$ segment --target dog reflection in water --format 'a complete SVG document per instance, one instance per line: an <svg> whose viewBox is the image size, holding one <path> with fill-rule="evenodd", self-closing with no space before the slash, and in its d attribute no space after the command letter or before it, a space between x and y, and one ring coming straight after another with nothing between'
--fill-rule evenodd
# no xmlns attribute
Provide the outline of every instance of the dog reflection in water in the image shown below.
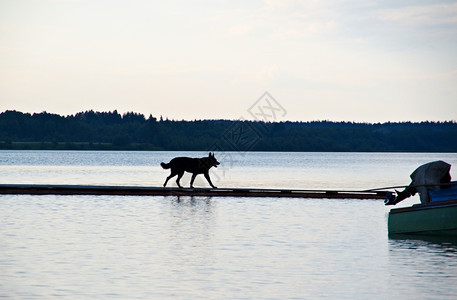
<svg viewBox="0 0 457 300"><path fill-rule="evenodd" d="M171 169L171 174L167 177L165 182L163 186L165 187L168 181L173 177L177 175L178 176L176 182L179 188L183 188L182 187L179 182L185 171L193 174L192 175L190 183L190 187L193 188L193 184L195 179L198 174L203 174L212 188L216 188L211 181L209 174L210 167L216 167L220 164L215 157L213 153L210 152L208 157L198 158L180 157L174 158L168 163L161 163L162 168L167 169Z"/></svg>

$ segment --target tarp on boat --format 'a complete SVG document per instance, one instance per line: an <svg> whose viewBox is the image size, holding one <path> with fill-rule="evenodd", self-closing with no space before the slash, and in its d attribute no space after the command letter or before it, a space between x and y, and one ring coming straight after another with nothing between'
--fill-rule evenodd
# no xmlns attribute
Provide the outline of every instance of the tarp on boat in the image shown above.
<svg viewBox="0 0 457 300"><path fill-rule="evenodd" d="M410 176L412 180L410 187L415 187L418 192L419 192L420 196L421 203L425 203L429 202L429 197L428 190L440 189L440 184L450 182L451 178L450 175L450 171L451 165L443 161L435 161L423 165L417 168Z"/></svg>

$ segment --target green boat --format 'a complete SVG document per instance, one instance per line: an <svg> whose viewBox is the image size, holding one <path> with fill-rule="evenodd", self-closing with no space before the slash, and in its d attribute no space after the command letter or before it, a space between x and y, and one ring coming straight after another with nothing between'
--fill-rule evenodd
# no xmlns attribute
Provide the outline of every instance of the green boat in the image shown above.
<svg viewBox="0 0 457 300"><path fill-rule="evenodd" d="M391 209L388 218L388 229L389 235L402 234L437 235L444 235L457 236L457 186L451 186L450 188L437 190L429 191L431 202L426 204L417 204L410 207Z"/></svg>

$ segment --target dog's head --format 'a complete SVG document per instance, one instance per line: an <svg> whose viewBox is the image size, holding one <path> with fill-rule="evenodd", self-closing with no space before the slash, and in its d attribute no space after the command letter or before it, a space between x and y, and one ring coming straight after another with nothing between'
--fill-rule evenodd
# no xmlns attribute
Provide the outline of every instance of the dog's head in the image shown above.
<svg viewBox="0 0 457 300"><path fill-rule="evenodd" d="M220 163L217 160L214 155L214 153L209 152L209 156L208 157L209 159L209 163L210 167L214 167L213 166L217 168L217 167Z"/></svg>

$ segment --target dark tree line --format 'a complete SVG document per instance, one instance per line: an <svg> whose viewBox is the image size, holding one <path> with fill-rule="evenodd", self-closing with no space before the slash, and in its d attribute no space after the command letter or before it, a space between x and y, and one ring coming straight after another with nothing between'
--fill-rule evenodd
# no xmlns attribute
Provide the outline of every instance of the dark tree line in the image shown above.
<svg viewBox="0 0 457 300"><path fill-rule="evenodd" d="M375 124L361 123L320 121L306 122L287 122L269 123L250 121L224 120L205 120L183 121L157 119L151 115L147 118L142 114L131 112L121 115L115 110L111 112L95 112L91 110L67 116L62 116L45 112L31 114L14 111L6 111L0 114L0 149L113 150L167 150L262 151L320 151L433 152L457 152L457 125L456 121L438 122L425 122L379 123Z"/></svg>

